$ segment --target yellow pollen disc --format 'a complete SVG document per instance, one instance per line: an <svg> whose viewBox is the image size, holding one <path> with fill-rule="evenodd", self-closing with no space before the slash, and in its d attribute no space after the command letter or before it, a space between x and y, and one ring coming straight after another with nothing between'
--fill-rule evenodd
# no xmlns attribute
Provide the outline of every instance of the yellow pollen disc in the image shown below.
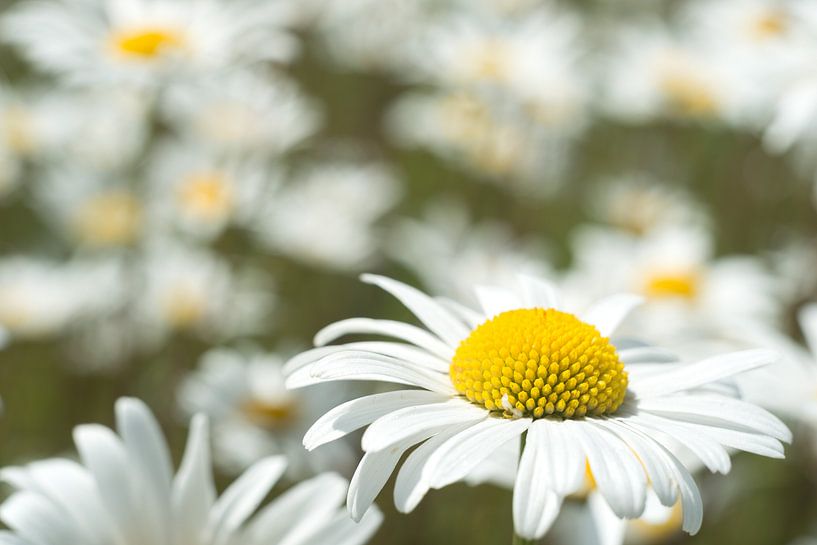
<svg viewBox="0 0 817 545"><path fill-rule="evenodd" d="M205 315L206 309L205 302L199 294L192 290L179 286L176 290L169 295L164 304L165 318L172 327L179 329L186 329L194 326L201 321Z"/></svg>
<svg viewBox="0 0 817 545"><path fill-rule="evenodd" d="M778 37L782 35L787 31L789 22L787 14L781 10L770 10L761 14L750 23L749 33L751 37L759 41Z"/></svg>
<svg viewBox="0 0 817 545"><path fill-rule="evenodd" d="M183 207L195 215L205 219L217 219L229 213L233 203L232 193L224 177L216 173L202 173L189 176L182 185L179 192L179 198Z"/></svg>
<svg viewBox="0 0 817 545"><path fill-rule="evenodd" d="M75 227L77 235L84 243L96 246L123 245L132 242L138 234L141 222L141 204L131 193L125 190L111 190L99 194L89 199L80 209L75 219Z"/></svg>
<svg viewBox="0 0 817 545"><path fill-rule="evenodd" d="M112 46L114 51L124 56L148 60L156 58L165 53L183 47L183 37L177 30L158 28L145 28L121 31L112 36Z"/></svg>
<svg viewBox="0 0 817 545"><path fill-rule="evenodd" d="M277 403L268 402L257 400L250 400L242 406L242 412L251 420L261 426L271 429L278 429L284 427L294 419L297 407L294 400L283 400Z"/></svg>
<svg viewBox="0 0 817 545"><path fill-rule="evenodd" d="M683 271L675 273L668 273L658 274L651 276L646 280L645 287L645 294L649 297L654 299L671 298L679 298L692 299L697 295L699 282L698 275L693 271Z"/></svg>
<svg viewBox="0 0 817 545"><path fill-rule="evenodd" d="M697 117L706 117L714 115L718 110L717 100L707 83L689 74L665 74L660 83L662 89L670 105L682 114Z"/></svg>
<svg viewBox="0 0 817 545"><path fill-rule="evenodd" d="M534 308L507 311L480 325L457 348L450 367L450 375L455 388L469 400L490 410L505 411L507 416L579 418L588 415L597 416L615 412L625 399L628 377L613 345L592 326L567 313L551 309Z"/></svg>

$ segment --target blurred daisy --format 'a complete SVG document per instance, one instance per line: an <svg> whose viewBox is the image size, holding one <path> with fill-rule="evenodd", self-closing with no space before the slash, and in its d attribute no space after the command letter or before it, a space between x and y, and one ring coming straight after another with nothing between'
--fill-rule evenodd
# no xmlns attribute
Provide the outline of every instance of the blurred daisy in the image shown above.
<svg viewBox="0 0 817 545"><path fill-rule="evenodd" d="M52 222L58 231L69 237L71 241L88 248L104 248L128 246L136 241L142 234L145 226L143 221L144 203L131 187L109 175L79 168L70 163L57 168L53 166L44 174L36 188L36 203L47 221Z"/></svg>
<svg viewBox="0 0 817 545"><path fill-rule="evenodd" d="M665 118L710 122L727 120L736 121L744 114L742 81L727 66L733 61L726 55L717 55L711 48L688 38L678 38L658 24L632 24L618 36L601 62L604 90L603 107L614 116L629 122L640 123Z"/></svg>
<svg viewBox="0 0 817 545"><path fill-rule="evenodd" d="M220 234L231 224L246 224L255 213L266 191L269 179L266 166L254 160L212 156L201 153L201 149L194 146L175 145L167 143L156 156L149 175L151 183L150 207L153 219L163 225L168 225L204 239L214 238Z"/></svg>
<svg viewBox="0 0 817 545"><path fill-rule="evenodd" d="M385 251L394 259L417 274L426 286L433 292L476 304L472 290L462 287L489 283L493 281L500 285L512 285L520 273L536 276L543 276L551 272L551 266L543 259L544 249L535 241L518 237L508 229L507 225L497 222L487 222L472 223L465 208L458 202L440 202L429 208L421 220L407 219L396 223L384 245Z"/></svg>
<svg viewBox="0 0 817 545"><path fill-rule="evenodd" d="M267 319L272 307L272 299L267 279L250 271L234 271L229 264L216 255L205 250L167 241L156 241L151 243L142 261L143 283L137 303L140 320L151 337L160 339L169 334L183 332L199 334L211 341L256 332Z"/></svg>
<svg viewBox="0 0 817 545"><path fill-rule="evenodd" d="M593 214L599 219L617 229L636 235L644 235L662 228L687 224L704 225L706 220L700 204L694 201L690 195L679 189L640 174L631 174L603 180L597 188L591 205Z"/></svg>
<svg viewBox="0 0 817 545"><path fill-rule="evenodd" d="M288 61L296 53L297 43L284 29L291 12L284 2L267 2L262 5L251 1L227 2L216 0L90 0L79 2L63 0L19 4L3 18L0 30L4 39L17 47L37 68L60 75L75 83L123 82L133 84L156 84L167 78L213 71L261 60Z"/></svg>
<svg viewBox="0 0 817 545"><path fill-rule="evenodd" d="M483 308L480 312L455 304L444 305L409 286L384 277L368 275L363 278L393 294L428 328L393 321L353 318L330 325L316 335L318 347L289 361L287 386L294 388L335 380L380 380L414 387L356 399L327 412L306 434L303 444L311 449L368 425L361 442L365 454L351 482L347 504L354 519L362 517L407 450L419 444L406 459L397 475L394 496L398 510L410 512L427 492L461 480L510 441L524 441L514 488L513 511L515 532L524 539L537 539L549 530L564 497L581 489L588 465L600 494L619 518L637 518L644 513L649 482L664 506L683 505L683 530L694 534L701 525L702 507L698 490L687 468L669 451L670 442L681 441L713 471L727 472L730 467L727 447L779 458L784 454L780 440L790 441L790 432L780 421L762 409L718 393L718 381L772 362L774 354L762 350L733 353L688 365L645 365L667 359L663 351L649 348L618 346L608 339L624 316L639 302L638 296L618 295L602 300L577 316L564 310L552 285L529 277L520 277L518 291L480 287L477 292ZM406 342L356 342L335 346L321 346L346 334L378 334Z"/></svg>
<svg viewBox="0 0 817 545"><path fill-rule="evenodd" d="M412 0L347 0L342 3L312 2L317 5L315 26L326 54L333 61L343 67L363 71L397 71L405 65L408 47L429 15L426 3Z"/></svg>
<svg viewBox="0 0 817 545"><path fill-rule="evenodd" d="M732 349L744 346L751 341L756 326L765 325L770 327L776 322L780 309L773 277L758 258L751 256L714 257L713 240L706 229L689 226L676 226L659 229L640 237L614 230L590 227L580 229L574 239L574 266L563 281L566 291L584 301L622 291L637 293L645 297L646 302L625 326L623 330L691 355L699 352L685 352L715 341L732 342Z"/></svg>
<svg viewBox="0 0 817 545"><path fill-rule="evenodd" d="M326 470L345 470L352 466L352 452L348 445L341 441L304 456L302 441L303 434L315 419L342 400L337 388L325 388L317 395L304 396L286 389L284 384L283 361L275 355L248 350L219 349L210 350L201 358L198 369L184 380L179 389L179 404L186 414L204 413L213 421L216 462L230 471L243 470L262 457L275 454L285 454L290 461L288 471L291 477L296 478Z"/></svg>
<svg viewBox="0 0 817 545"><path fill-rule="evenodd" d="M316 132L320 124L321 116L315 104L301 93L295 85L281 76L276 77L257 71L237 71L217 79L212 78L173 87L168 92L162 107L163 113L188 140L198 142L215 150L237 153L257 153L265 156L286 154Z"/></svg>
<svg viewBox="0 0 817 545"><path fill-rule="evenodd" d="M55 262L27 257L11 257L0 261L0 325L6 336L24 338L40 338L58 334L64 330L76 313L82 298L78 294L65 267Z"/></svg>
<svg viewBox="0 0 817 545"><path fill-rule="evenodd" d="M339 510L347 483L339 475L328 473L299 484L265 506L260 506L287 466L284 457L261 458L218 497L211 469L207 419L201 415L194 418L179 471L174 475L169 448L153 415L143 402L130 398L121 398L116 404L117 432L101 425L89 424L76 427L73 434L80 461L56 458L34 462L25 466L5 468L0 475L15 491L0 506L0 517L10 530L3 536L4 541L21 545L49 545L61 540L80 545L104 543L160 543L178 545L248 544L285 542L295 545L314 545L325 544L362 545L375 532L383 516L375 510L357 525Z"/></svg>
<svg viewBox="0 0 817 545"><path fill-rule="evenodd" d="M272 250L313 265L343 270L361 268L377 249L378 243L373 231L373 224L395 204L400 195L401 188L391 172L381 164L336 161L312 165L294 174L291 180L272 193L259 213L254 229L260 240Z"/></svg>

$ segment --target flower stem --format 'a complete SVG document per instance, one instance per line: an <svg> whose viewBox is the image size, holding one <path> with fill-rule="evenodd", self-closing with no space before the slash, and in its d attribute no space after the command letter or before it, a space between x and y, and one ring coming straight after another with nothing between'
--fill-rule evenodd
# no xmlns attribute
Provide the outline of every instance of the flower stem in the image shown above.
<svg viewBox="0 0 817 545"><path fill-rule="evenodd" d="M512 545L534 545L536 541L523 538L514 531L512 539ZM527 430L521 435L520 444L520 461L526 445Z"/></svg>

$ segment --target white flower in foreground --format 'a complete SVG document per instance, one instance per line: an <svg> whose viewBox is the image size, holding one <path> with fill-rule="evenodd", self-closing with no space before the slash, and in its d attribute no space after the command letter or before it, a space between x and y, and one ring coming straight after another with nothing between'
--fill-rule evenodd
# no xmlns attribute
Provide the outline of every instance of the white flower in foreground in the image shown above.
<svg viewBox="0 0 817 545"><path fill-rule="evenodd" d="M273 1L262 3L248 1L228 2L221 0L88 0L79 2L70 0L50 0L19 4L1 20L0 31L4 40L18 47L36 67L65 77L68 81L81 83L122 82L141 84L157 83L165 78L223 69L260 60L288 61L297 51L297 42L283 29L293 14L285 2Z"/></svg>
<svg viewBox="0 0 817 545"><path fill-rule="evenodd" d="M335 474L327 473L297 485L266 506L259 507L286 467L284 457L272 457L260 460L217 497L211 469L207 419L201 415L194 418L181 466L175 476L169 450L158 424L148 408L137 399L123 398L116 403L117 432L100 425L91 424L76 427L73 434L81 462L65 459L48 459L23 466L6 468L0 474L16 490L0 507L0 518L11 531L0 533L0 542L12 545L50 545L63 542L78 545L127 544L200 545L258 545L266 543L286 543L294 545L362 545L379 527L382 516L375 510L356 526L340 508L346 487L346 480Z"/></svg>
<svg viewBox="0 0 817 545"><path fill-rule="evenodd" d="M663 350L617 346L608 339L620 321L639 301L638 297L620 294L603 300L577 316L564 311L551 284L521 276L519 291L490 288L477 289L483 309L479 313L456 304L440 303L409 286L387 278L368 275L364 280L382 287L403 302L428 329L394 321L354 318L330 325L315 336L318 346L348 334L386 335L406 342L359 342L313 349L289 361L287 386L295 388L334 380L377 380L415 387L348 401L325 415L307 432L303 443L311 449L368 425L361 442L365 454L351 482L347 503L354 518L362 517L406 451L419 444L406 459L397 475L394 497L398 510L410 512L428 491L463 479L510 441L526 440L514 487L513 512L516 533L526 540L543 536L558 513L563 498L583 487L588 464L601 495L619 518L635 518L643 515L649 482L663 505L671 506L680 500L683 507L683 528L692 534L699 529L703 515L700 495L688 469L671 453L669 445L682 442L711 470L725 473L731 468L727 447L783 458L782 441L790 441L790 432L779 420L763 409L718 393L717 382L771 362L775 354L762 350L734 353L686 365L645 365L667 359Z"/></svg>
<svg viewBox="0 0 817 545"><path fill-rule="evenodd" d="M285 389L283 370L283 360L275 354L249 350L218 348L209 351L202 356L197 370L185 378L178 391L179 404L187 415L202 413L208 416L213 424L215 462L229 471L243 470L261 457L277 454L284 454L289 458L288 476L296 477L312 474L322 470L348 470L353 464L352 450L346 442L339 441L304 456L302 436L316 418L334 405L349 398L341 395L344 389L339 385L327 385L314 395L305 395Z"/></svg>

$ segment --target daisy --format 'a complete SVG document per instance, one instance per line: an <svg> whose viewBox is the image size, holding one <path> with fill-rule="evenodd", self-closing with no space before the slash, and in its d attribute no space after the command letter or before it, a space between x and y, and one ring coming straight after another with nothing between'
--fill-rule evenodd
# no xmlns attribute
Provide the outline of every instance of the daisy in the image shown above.
<svg viewBox="0 0 817 545"><path fill-rule="evenodd" d="M261 60L288 61L296 53L297 43L283 28L291 14L285 2L225 2L221 0L91 0L80 2L65 0L19 4L3 18L0 28L3 39L17 47L38 68L61 76L73 83L122 83L140 85L161 83L168 78L213 71Z"/></svg>
<svg viewBox="0 0 817 545"><path fill-rule="evenodd" d="M718 381L772 362L775 354L761 350L733 353L688 365L645 365L667 359L664 351L612 342L609 337L626 314L640 302L637 296L617 295L604 299L576 316L562 306L553 285L530 277L520 277L518 291L496 288L478 288L481 312L451 302L439 302L409 286L381 276L365 275L363 279L396 296L427 328L386 320L353 318L330 325L316 335L317 348L293 358L287 365L289 387L297 388L334 380L379 380L413 387L356 399L327 412L306 434L303 444L311 449L368 425L361 442L365 454L352 479L346 505L355 519L362 517L406 451L414 447L397 474L394 497L398 510L409 513L429 490L460 481L506 443L522 441L522 454L514 485L513 516L517 539L532 540L544 535L558 513L564 497L581 489L589 466L601 495L619 518L637 518L645 511L647 484L651 483L663 506L682 502L684 531L696 533L703 517L699 492L688 470L668 448L671 443L682 441L711 470L725 473L731 468L727 447L779 458L784 456L781 441L790 441L790 432L780 421L762 409L719 393ZM406 342L361 341L337 346L322 346L346 334L376 334Z"/></svg>
<svg viewBox="0 0 817 545"><path fill-rule="evenodd" d="M168 446L153 415L143 402L130 398L121 398L116 404L116 432L101 425L89 424L76 427L73 434L80 460L52 458L17 467L6 467L0 475L15 490L0 506L0 518L9 529L0 538L3 543L19 545L47 545L64 542L80 545L154 543L170 545L250 545L260 543L290 543L294 545L321 545L325 544L362 545L375 532L383 517L376 510L356 525L339 509L347 484L338 474L326 473L299 484L263 507L262 502L288 465L284 457L269 457L258 461L218 497L211 469L208 424L205 416L194 417L181 465L175 475Z"/></svg>
<svg viewBox="0 0 817 545"><path fill-rule="evenodd" d="M296 148L317 131L321 123L320 112L314 102L303 94L295 84L280 76L273 76L257 70L238 70L222 77L174 85L168 91L161 104L162 114L185 139L217 152L226 152L236 154L283 155Z"/></svg>
<svg viewBox="0 0 817 545"><path fill-rule="evenodd" d="M314 420L334 405L344 400L343 390L336 385L329 385L314 395L302 395L284 388L283 359L274 354L251 349L216 348L202 355L198 368L183 381L178 390L179 404L186 415L202 413L208 416L213 424L215 462L229 471L244 470L261 457L278 454L286 455L290 461L287 474L293 478L313 474L321 470L343 470L352 467L352 451L344 441L334 443L304 456L301 442L304 433Z"/></svg>
<svg viewBox="0 0 817 545"><path fill-rule="evenodd" d="M154 159L148 176L150 180L150 202L152 218L159 224L178 229L202 239L212 239L223 233L230 224L244 225L253 217L268 187L269 176L265 165L253 160L203 154L198 146L168 143L162 144Z"/></svg>
<svg viewBox="0 0 817 545"><path fill-rule="evenodd" d="M219 256L204 249L164 240L150 241L138 272L141 289L136 303L138 320L148 339L160 340L174 333L197 334L209 340L216 338L223 339L258 331L268 317L273 305L268 279L252 270L234 268Z"/></svg>
<svg viewBox="0 0 817 545"><path fill-rule="evenodd" d="M476 304L472 291L462 287L487 283L493 280L496 284L505 285L512 284L520 273L536 276L544 276L551 273L552 268L544 257L548 254L539 241L518 237L502 223L489 221L473 222L462 203L445 201L432 204L421 219L403 219L393 227L383 247L391 258L415 273L432 292Z"/></svg>
<svg viewBox="0 0 817 545"><path fill-rule="evenodd" d="M69 162L59 168L52 166L41 177L40 183L35 187L35 203L45 218L54 225L57 231L68 237L70 241L82 247L99 249L103 248L124 247L132 244L142 236L144 227L144 202L132 187L111 175L80 168Z"/></svg>
<svg viewBox="0 0 817 545"><path fill-rule="evenodd" d="M758 257L745 255L715 257L711 233L703 225L679 224L659 228L640 236L618 230L584 226L578 229L573 239L574 265L562 281L565 291L585 304L591 299L623 291L635 293L644 297L645 302L623 326L625 333L637 333L639 337L671 348L687 356L694 354L708 342L731 343L730 349L754 346L753 336L759 327L774 328L780 312L780 303L774 278Z"/></svg>
<svg viewBox="0 0 817 545"><path fill-rule="evenodd" d="M378 241L375 235L374 224L380 217L395 205L401 194L400 184L390 170L381 164L334 160L307 166L294 173L289 181L271 192L252 227L259 240L271 250L310 264L337 270L359 270L367 260L372 258L377 249Z"/></svg>

